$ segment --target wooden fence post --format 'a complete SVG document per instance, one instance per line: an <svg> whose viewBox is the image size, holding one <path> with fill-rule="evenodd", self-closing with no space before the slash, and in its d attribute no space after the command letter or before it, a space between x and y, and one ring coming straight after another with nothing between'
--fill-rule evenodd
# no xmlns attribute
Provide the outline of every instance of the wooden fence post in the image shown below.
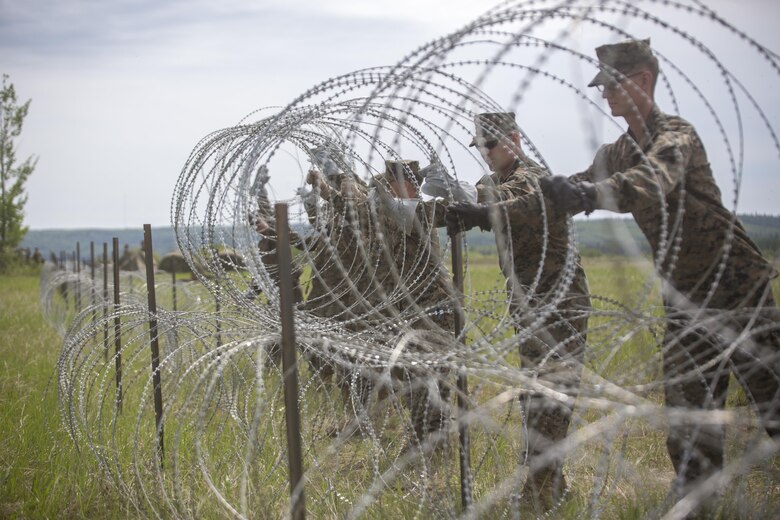
<svg viewBox="0 0 780 520"><path fill-rule="evenodd" d="M173 311L177 311L177 304L176 283L177 283L175 266L174 266L171 274L172 276L172 303Z"/></svg>

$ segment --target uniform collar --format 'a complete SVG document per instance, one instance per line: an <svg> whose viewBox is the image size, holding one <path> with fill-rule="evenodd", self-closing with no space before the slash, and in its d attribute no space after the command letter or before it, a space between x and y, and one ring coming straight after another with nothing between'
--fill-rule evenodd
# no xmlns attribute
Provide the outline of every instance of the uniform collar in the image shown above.
<svg viewBox="0 0 780 520"><path fill-rule="evenodd" d="M517 169L521 167L525 164L527 159L524 154L520 155L506 171L503 175L496 173L497 180L500 182L506 181Z"/></svg>
<svg viewBox="0 0 780 520"><path fill-rule="evenodd" d="M656 105L654 106L648 115L644 123L646 131L643 136L641 143L632 132L629 128L626 133L630 137L638 144L643 151L647 150L653 141L665 116Z"/></svg>

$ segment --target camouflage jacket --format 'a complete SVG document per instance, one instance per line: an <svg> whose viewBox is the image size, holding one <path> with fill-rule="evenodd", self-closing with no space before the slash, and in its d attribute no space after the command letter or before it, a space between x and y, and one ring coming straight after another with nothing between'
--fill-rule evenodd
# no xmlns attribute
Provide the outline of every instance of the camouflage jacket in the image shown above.
<svg viewBox="0 0 780 520"><path fill-rule="evenodd" d="M317 232L309 250L312 273L311 286L304 308L319 316L335 318L343 321L356 320L366 307L363 296L365 281L368 275L366 257L367 215L361 217L351 195L344 196L336 190L331 190L328 200L316 209L316 214L308 214ZM356 185L356 190L363 190L362 186Z"/></svg>
<svg viewBox="0 0 780 520"><path fill-rule="evenodd" d="M509 281L513 274L526 291L530 289L535 294L542 295L554 289L560 282L564 273L569 244L567 219L566 215L555 211L552 205L545 204L538 185L539 177L549 175L547 171L529 158L522 156L516 163L510 172L502 178L496 172L477 183L478 200L482 203L497 202L498 213L493 215L493 227L499 252L499 261L502 271ZM587 295L587 284L584 272L579 263L579 255L575 250L571 265L575 270L573 282L569 291L582 295Z"/></svg>
<svg viewBox="0 0 780 520"><path fill-rule="evenodd" d="M702 142L691 124L680 117L665 114L655 108L646 121L646 137L638 144L630 132L625 133L615 142L601 148L593 163L586 171L570 177L576 181L589 181L595 183L597 195L596 207L622 213L631 213L650 244L661 275L668 283L666 287L667 302L673 293L714 308L734 308L740 305L741 299L764 287L768 279L776 274L735 215L723 207L720 191L715 182Z"/></svg>
<svg viewBox="0 0 780 520"><path fill-rule="evenodd" d="M455 297L455 292L448 269L442 262L439 239L436 222L443 217L444 212L439 205L417 202L415 217L410 226L400 226L396 217L385 208L377 208L378 227L384 236L382 253L392 256L392 268L386 270L381 278L384 287L397 295L397 306L401 309L415 309L415 312L436 313L447 311L448 317ZM451 330L450 318L444 319L440 313L434 321L443 327Z"/></svg>

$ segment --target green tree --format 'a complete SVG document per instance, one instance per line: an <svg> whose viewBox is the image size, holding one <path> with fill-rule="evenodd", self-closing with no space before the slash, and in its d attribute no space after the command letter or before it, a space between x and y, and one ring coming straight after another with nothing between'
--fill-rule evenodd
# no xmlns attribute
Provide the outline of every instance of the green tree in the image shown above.
<svg viewBox="0 0 780 520"><path fill-rule="evenodd" d="M38 159L31 156L18 164L16 158L16 140L21 134L24 120L28 113L31 99L18 106L15 89L7 74L3 74L0 95L0 269L4 269L13 257L14 251L28 230L23 224L24 213L23 209L28 197L24 191L24 184L35 168Z"/></svg>

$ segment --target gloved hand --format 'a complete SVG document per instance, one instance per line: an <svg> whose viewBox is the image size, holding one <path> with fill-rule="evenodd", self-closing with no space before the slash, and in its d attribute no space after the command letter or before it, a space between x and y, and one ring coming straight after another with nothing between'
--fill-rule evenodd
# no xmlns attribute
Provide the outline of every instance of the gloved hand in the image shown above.
<svg viewBox="0 0 780 520"><path fill-rule="evenodd" d="M267 167L263 165L258 168L250 193L258 200L258 201L261 206L269 204L266 186L270 178Z"/></svg>
<svg viewBox="0 0 780 520"><path fill-rule="evenodd" d="M547 176L539 178L539 185L545 197L551 201L558 209L569 213L574 214L584 211L587 216L595 210L596 190L594 184L589 182L582 182L576 183L564 176Z"/></svg>
<svg viewBox="0 0 780 520"><path fill-rule="evenodd" d="M445 217L447 224L448 234L453 235L470 229L477 226L484 231L491 231L491 225L489 215L489 206L485 204L477 204L466 202L459 202L447 206Z"/></svg>
<svg viewBox="0 0 780 520"><path fill-rule="evenodd" d="M477 200L477 195L476 188L470 184L464 181L457 181L450 176L442 164L438 162L434 162L419 171L424 178L421 188L422 193L435 197L439 197L457 202L470 202L475 203Z"/></svg>
<svg viewBox="0 0 780 520"><path fill-rule="evenodd" d="M266 165L261 165L258 169L256 173L255 179L253 184L253 188L262 189L269 181L270 177L268 169Z"/></svg>
<svg viewBox="0 0 780 520"><path fill-rule="evenodd" d="M315 190L308 190L303 186L297 188L296 193L301 199L305 210L308 216L312 217L316 214L317 210L318 200L319 198Z"/></svg>
<svg viewBox="0 0 780 520"><path fill-rule="evenodd" d="M311 151L311 158L312 168L320 171L327 177L333 177L339 175L341 172L336 160L337 157L340 157L340 153L332 146L323 145L315 148Z"/></svg>

